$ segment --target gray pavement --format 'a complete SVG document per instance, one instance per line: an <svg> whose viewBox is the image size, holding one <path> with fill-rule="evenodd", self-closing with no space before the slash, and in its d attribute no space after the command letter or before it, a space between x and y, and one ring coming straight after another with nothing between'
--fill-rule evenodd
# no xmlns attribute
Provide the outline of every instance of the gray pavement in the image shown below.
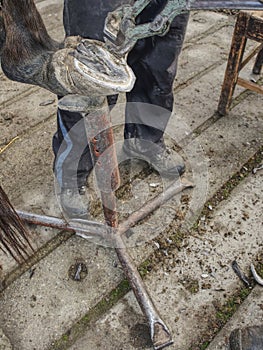
<svg viewBox="0 0 263 350"><path fill-rule="evenodd" d="M227 343L229 337L231 332L235 329L242 329L251 326L262 325L262 292L262 287L256 286L251 294L243 303L234 315L223 329L219 333L208 346L207 350L228 350Z"/></svg>
<svg viewBox="0 0 263 350"><path fill-rule="evenodd" d="M203 218L202 223L206 228L206 235L187 237L184 242L184 249L178 252L170 252L167 261L158 266L158 270L147 276L146 284L162 315L169 325L174 338L174 344L170 349L185 350L191 349L199 342L203 334L209 333L211 324L216 322L216 308L219 303L223 304L233 293L242 287L242 283L233 272L231 268L231 262L238 256L241 268L248 274L248 263L254 260L256 256L262 252L262 205L256 205L263 194L262 182L263 174L256 176L251 176L235 188L230 198L222 202L213 212L209 219ZM146 322L136 302L134 295L131 291L103 317L93 324L83 337L78 340L70 349L74 350L99 349L151 349L150 343L145 343L145 336L140 339L134 339L134 332L136 328L140 329ZM241 310L235 315L229 326L212 343L210 349L225 350L226 337L235 327L257 324L261 322L263 317L262 302L262 288L255 288L244 303ZM189 281L195 282L196 291L189 289ZM221 343L223 338L225 347L217 347ZM247 220L241 219L246 214ZM103 337L97 338L100 333Z"/></svg>
<svg viewBox="0 0 263 350"><path fill-rule="evenodd" d="M246 93L240 88L236 89L236 104L227 117L217 118L216 111L235 19L224 14L212 12L192 12L183 53L180 58L178 76L175 83L175 103L174 112L167 129L166 141L172 149L176 144L181 147L180 154L187 166L186 177L194 180L196 187L169 201L135 230L135 234L127 244L137 266L151 266L146 274L145 281L162 316L171 329L175 343L169 348L181 350L202 350L210 341L209 350L225 350L228 336L234 327L258 324L262 321L262 292L259 286L254 288L224 327L218 318L219 310L235 295L243 291L243 286L231 269L231 263L235 258L247 275L250 263L262 259L262 203L263 191L262 182L263 172L243 176L251 171L251 167L262 159L263 129L262 96L252 93ZM131 291L121 298L115 288L123 281L124 275L113 249L100 246L75 236L69 237L57 231L34 227L34 239L37 252L31 262L20 267L9 257L0 252L0 270L1 302L0 327L6 336L0 334L0 348L8 350L9 340L13 350L50 350L64 349L79 350L102 349L151 349L147 324ZM14 138L13 143L0 155L1 167L0 182L17 208L53 215L61 215L54 192L51 141L56 125L56 100L54 95L39 88L10 82L0 73L1 106L0 119L0 149ZM121 207L135 208L153 196L163 181L154 174L136 177L133 186L133 196L128 203L124 193L117 204ZM36 1L51 34L58 39L64 38L61 22L62 0ZM84 262L88 267L87 276L80 282L73 281L69 275L70 267L79 261ZM118 125L115 129L117 140L121 140L123 113L122 98L120 104L113 110L112 119ZM205 204L210 208L196 221ZM101 214L96 212L94 217L101 221ZM233 187L233 175L236 180L232 193L228 188ZM184 231L183 239L178 233L179 228ZM92 188L92 195L97 199L96 190ZM249 74L250 64L243 74ZM115 301L112 306L109 302L113 296Z"/></svg>
<svg viewBox="0 0 263 350"><path fill-rule="evenodd" d="M12 348L11 344L9 340L0 328L0 349L3 350L12 350Z"/></svg>

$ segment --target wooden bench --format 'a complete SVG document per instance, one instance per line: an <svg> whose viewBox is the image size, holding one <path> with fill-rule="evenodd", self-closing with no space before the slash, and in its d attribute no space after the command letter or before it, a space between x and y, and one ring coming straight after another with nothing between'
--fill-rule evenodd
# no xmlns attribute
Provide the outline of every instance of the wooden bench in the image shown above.
<svg viewBox="0 0 263 350"><path fill-rule="evenodd" d="M223 84L218 106L218 110L219 114L224 115L228 112L231 105L232 99L236 84L237 84L247 89L263 94L263 87L251 81L240 78L239 75L240 70L256 55L257 55L253 70L253 74L260 74L263 61L263 11L241 11L238 15L232 39L232 42L228 60ZM249 53L247 57L243 59L247 41L247 39L253 40L259 43L256 48Z"/></svg>

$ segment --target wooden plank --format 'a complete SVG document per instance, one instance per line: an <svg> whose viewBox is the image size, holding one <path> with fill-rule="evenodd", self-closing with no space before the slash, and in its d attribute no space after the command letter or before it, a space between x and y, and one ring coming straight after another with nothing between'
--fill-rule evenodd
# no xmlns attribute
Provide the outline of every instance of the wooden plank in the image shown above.
<svg viewBox="0 0 263 350"><path fill-rule="evenodd" d="M237 84L245 88L261 94L263 94L263 87L255 83L251 82L248 81L239 77L237 81Z"/></svg>
<svg viewBox="0 0 263 350"><path fill-rule="evenodd" d="M248 38L259 42L263 42L263 17L253 17L255 16L251 17L250 18L247 29L246 34Z"/></svg>
<svg viewBox="0 0 263 350"><path fill-rule="evenodd" d="M240 66L240 70L243 69L250 60L263 48L263 44L261 44L259 45L250 52L248 56L244 59Z"/></svg>

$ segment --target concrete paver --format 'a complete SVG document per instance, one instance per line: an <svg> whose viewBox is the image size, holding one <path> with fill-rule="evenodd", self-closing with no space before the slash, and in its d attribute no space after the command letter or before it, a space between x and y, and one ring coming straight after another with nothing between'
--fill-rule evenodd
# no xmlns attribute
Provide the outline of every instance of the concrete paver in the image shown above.
<svg viewBox="0 0 263 350"><path fill-rule="evenodd" d="M20 204L20 208L24 206L27 201L31 196L34 197L34 192L39 190L34 186L38 181L42 184L48 183L52 183L53 179L52 170L52 160L51 141L55 126L55 120L52 120L46 123L43 123L43 128L39 128L26 136L19 136L19 139L14 142L11 147L6 150L1 156L1 176L0 176L2 185L16 206ZM42 197L45 197L45 193L42 191ZM35 153L39 156L34 157Z"/></svg>
<svg viewBox="0 0 263 350"><path fill-rule="evenodd" d="M36 125L44 121L47 115L55 115L56 111L56 97L49 92L43 89L34 89L31 94L26 93L26 95L24 94L19 98L10 105L1 109L1 115L5 120L4 124L1 128L1 142L7 142L20 134L29 130ZM50 101L49 105L43 106L40 104L47 101ZM21 106L23 103L23 110L21 110ZM9 118L6 122L5 118Z"/></svg>
<svg viewBox="0 0 263 350"><path fill-rule="evenodd" d="M260 325L262 324L262 319L263 315L262 308L262 298L263 296L262 291L262 287L257 286L250 295L239 308L232 318L231 318L227 324L219 333L215 338L209 345L206 350L228 350L228 340L231 333L234 329Z"/></svg>
<svg viewBox="0 0 263 350"><path fill-rule="evenodd" d="M198 141L204 149L204 151L209 160L208 172L209 171L210 184L207 197L210 198L220 186L230 178L232 174L241 169L245 159L249 159L262 144L263 131L262 128L262 115L261 111L262 101L262 97L254 96L250 98L245 103L241 103L232 111L230 115L220 119L211 127L198 137Z"/></svg>
<svg viewBox="0 0 263 350"><path fill-rule="evenodd" d="M263 191L262 185L263 173L256 176L251 176L235 188L230 198L222 202L213 213L211 218L206 222L206 232L203 236L189 237L185 242L181 251L176 251L168 257L166 261L158 267L158 271L148 274L146 284L162 316L170 326L174 339L174 344L168 349L187 350L202 340L203 334L209 333L211 325L216 323L217 306L224 303L232 293L242 287L242 283L234 273L231 267L231 262L237 257L243 260L237 260L240 266L247 274L248 266L258 253L262 252L263 243L262 238L262 205ZM69 350L104 349L119 349L126 350L151 348L147 332L146 322L137 304L133 294L129 293L109 312L89 328L84 336L73 345ZM262 288L256 288L249 296L247 301L241 306L230 327L220 333L220 339L211 344L210 350L225 350L225 348L212 346L223 340L233 327L242 324L258 324L262 319L263 314L262 305ZM195 291L188 286L190 282L195 284ZM143 328L145 334L141 334ZM136 328L138 333L136 338Z"/></svg>
<svg viewBox="0 0 263 350"><path fill-rule="evenodd" d="M215 310L214 301L221 303L241 285L228 266L233 256L243 257L242 267L246 269L248 261L258 252L262 251L262 239L260 235L262 206L252 204L262 201L262 177L259 172L256 177L250 176L244 183L240 184L228 201L222 203L213 213L213 220L205 222L207 233L203 238L190 237L179 253L176 249L171 256L164 256L163 261L147 278L146 282L151 290L154 300L172 329L179 350L187 350L190 345L200 340L202 334L209 331L209 323L214 321ZM122 271L116 265L116 257L113 251L86 242L73 236L35 265L33 277L27 271L9 286L1 295L1 309L0 326L10 338L14 350L46 350L118 284L123 277ZM55 127L55 103L40 108L38 104L54 96L37 87L28 93L25 87L4 81L0 89L7 92L2 98L3 106L9 111L23 109L25 118L15 117L12 121L0 119L1 126L0 145L19 134L19 138L1 156L1 183L16 206L35 211L59 215L53 188L51 140ZM176 98L175 113L169 123L167 135L170 146L176 141L180 144L188 134L211 119L217 107L229 47L234 19L220 13L192 12L184 50L181 56L179 74L175 84ZM204 198L210 198L262 145L262 96L251 94L235 107L229 116L221 119L202 132L200 136L183 146L182 153L190 169L201 160L206 164L196 172L197 189L206 189L200 198L195 191L187 193L195 203L194 210L202 208ZM142 349L151 348L147 326L133 294L129 292L112 310L90 326L83 338L79 339L71 349ZM62 1L47 0L37 2L51 33L62 39L63 33L61 25ZM68 268L81 257L88 266L88 276L80 283L72 281L68 276ZM156 248L156 244L150 242L130 251L138 265ZM37 229L39 248L58 233ZM16 265L0 253L0 259L3 266L0 278L9 273ZM147 220L145 224L163 225L165 212L160 211L156 216L157 220ZM189 280L194 280L198 288L196 293L189 292ZM250 217L238 223L245 205ZM170 206L174 215L174 202L167 203L166 215ZM12 134L12 122L17 124L16 133ZM209 173L209 183L203 173L204 168ZM171 227L169 234L176 232L176 227ZM235 234L236 227L242 234ZM203 151L196 151L199 146Z"/></svg>
<svg viewBox="0 0 263 350"><path fill-rule="evenodd" d="M65 265L64 257L68 255L67 261L70 260L69 256L70 256L72 248L70 244L67 253L61 254L61 247L57 250L40 263L38 266L43 271L43 275L41 275L40 275L34 288L30 283L26 289L24 279L29 277L26 275L24 276L6 291L5 298L3 309L6 315L11 315L9 320L5 319L3 327L8 324L12 332L13 339L15 339L15 344L19 344L19 349L29 349L28 346L33 346L32 344L32 335L39 331L41 335L45 334L45 341L50 341L50 337L52 339L56 337L56 334L60 333L66 330L69 325L75 320L75 321L93 305L88 306L84 303L79 313L75 314L73 309L73 314L72 318L70 317L71 311L70 313L71 308L63 310L62 304L56 303L52 303L52 305L46 302L41 303L41 307L45 306L47 309L47 313L49 316L48 321L39 323L33 322L33 324L37 324L36 328L32 329L32 324L29 328L25 328L25 321L21 321L28 318L32 319L33 315L37 315L38 320L44 316L40 312L31 314L23 303L19 306L19 310L25 310L18 317L16 314L16 320L21 326L23 330L23 336L22 340L18 335L22 333L18 325L13 323L14 321L12 317L12 311L13 300L17 299L17 295L16 293L12 299L11 296L15 291L24 296L22 300L26 300L28 303L27 297L29 289L33 292L35 287L38 291L38 286L41 282L43 280L43 276L45 276L45 280L48 286L56 285L56 283L59 283L57 279L57 275L53 276L50 270L50 266L56 262L55 265L58 264L61 268L63 272L59 273L60 276L64 276L62 279L63 281L65 277ZM215 135L213 132L209 137L209 130L201 135L206 140L214 139L216 134L221 135L221 134L225 135L227 133L224 131L228 130L228 133L226 139L230 142L232 137L235 141L235 134L236 136L235 128L230 128L225 125L221 119L215 127ZM233 162L233 166L225 168L224 173L225 179L229 178L234 171L236 171L242 162L245 162L248 157L252 155L255 150L249 148L251 153L247 154L243 151L244 157L238 156L239 163ZM216 173L221 166L222 162L221 155L222 157L222 150L219 148L214 146L215 150L213 153L213 158L214 162L212 167L211 167L210 171L214 170L214 178L217 179ZM255 129L251 128L249 133L244 131L244 138L236 140L241 140L241 145L245 142L251 142L258 134L259 127L260 126L256 125ZM241 129L246 131L248 127L244 127L245 123L243 119L233 119L241 125ZM55 287L52 293L49 293L49 299L57 298L56 296L58 292ZM95 286L95 290L100 291L99 285L91 276L92 285ZM83 242L78 242L80 243L76 243L76 251L80 251L80 249L83 249ZM77 300L74 298L79 296L72 293L69 300L71 305L74 304L73 300ZM217 189L218 189L222 182L218 181L216 185L210 193L211 194ZM50 326L46 334L42 332L45 332L41 327L41 323L46 330L46 326L49 322ZM94 254L94 248L91 248L89 253L85 247L85 252L89 255ZM110 269L108 275L112 277L112 268L110 263L107 267ZM63 320L68 319L63 325L58 322L61 316ZM235 147L233 147L234 151L235 151L232 156L236 156L236 149L242 146L238 145ZM87 289L93 296L96 291L91 290L89 285ZM59 332L54 325L54 321L56 321L56 325L60 325ZM107 285L105 291L110 289L113 285ZM171 293L167 292L167 297L171 298ZM14 329L18 330L17 331L17 335L14 334ZM172 280L166 283L172 285ZM30 339L31 341L29 343L24 339ZM141 247L142 254L144 250L144 247ZM96 270L95 275L97 275L98 271L97 267ZM39 349L43 347L38 343ZM116 283L121 279L118 279L114 281ZM53 316L52 317L48 314L51 313L51 311ZM43 348L48 344L44 343ZM51 292L51 287L47 287ZM65 289L62 294L65 295ZM228 119L226 120L232 121L232 119ZM53 281L54 277L56 282ZM242 193L245 191L239 191ZM224 180L224 177L221 178ZM244 129L242 127L243 124ZM34 295L38 293L36 292ZM45 313L44 318L45 320ZM196 268L195 271L196 274Z"/></svg>
<svg viewBox="0 0 263 350"><path fill-rule="evenodd" d="M3 332L1 328L0 331L0 350L12 350L12 347L9 340Z"/></svg>
<svg viewBox="0 0 263 350"><path fill-rule="evenodd" d="M193 24L193 25L188 26L186 36L186 43L191 42L195 42L197 37L201 37L210 33L212 33L218 30L221 26L225 26L227 22L228 23L233 23L233 19L229 18L222 13L217 13L213 12L213 16L211 18L211 12L207 11L201 11L203 12L196 11L192 11L191 14L191 20Z"/></svg>
<svg viewBox="0 0 263 350"><path fill-rule="evenodd" d="M58 337L69 329L71 325L79 319L86 313L121 280L122 272L119 268L114 268L114 263L117 259L111 251L90 244L77 237L73 237L40 262L42 263L33 266L34 274L31 278L28 272L16 281L2 293L1 302L1 315L0 326L11 340L14 349L21 350L34 349L38 350L45 349ZM69 267L81 259L88 267L88 276L81 282L76 282L69 278L68 273Z"/></svg>

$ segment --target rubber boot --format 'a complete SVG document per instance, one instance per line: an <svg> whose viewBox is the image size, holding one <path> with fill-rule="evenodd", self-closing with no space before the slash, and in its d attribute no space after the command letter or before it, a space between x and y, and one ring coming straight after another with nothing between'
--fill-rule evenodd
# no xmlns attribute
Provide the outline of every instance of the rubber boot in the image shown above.
<svg viewBox="0 0 263 350"><path fill-rule="evenodd" d="M263 350L263 325L259 326L255 326L249 327L242 329L236 329L231 333L229 341L229 350Z"/></svg>

